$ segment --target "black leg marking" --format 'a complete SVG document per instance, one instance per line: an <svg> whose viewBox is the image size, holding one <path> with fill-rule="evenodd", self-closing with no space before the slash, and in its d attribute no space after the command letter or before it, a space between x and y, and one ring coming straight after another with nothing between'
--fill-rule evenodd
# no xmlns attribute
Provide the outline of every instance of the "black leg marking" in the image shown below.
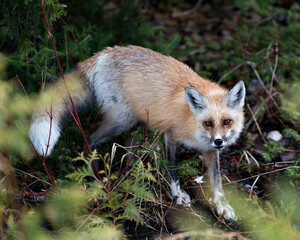
<svg viewBox="0 0 300 240"><path fill-rule="evenodd" d="M169 161L171 166L170 175L171 173L171 192L172 196L176 199L176 204L181 205L185 205L190 206L190 204L191 200L189 195L184 191L180 188L179 176L178 171L174 168L177 162L178 152L177 144L176 143L172 138L172 136L166 133L165 134L164 136L165 140L165 145L166 157Z"/></svg>
<svg viewBox="0 0 300 240"><path fill-rule="evenodd" d="M176 143L175 143L170 135L166 134L164 136L165 141L165 145L166 159L170 162L171 168L170 172L172 180L176 182L177 181L179 181L179 176L178 172L175 168L177 161L178 151Z"/></svg>

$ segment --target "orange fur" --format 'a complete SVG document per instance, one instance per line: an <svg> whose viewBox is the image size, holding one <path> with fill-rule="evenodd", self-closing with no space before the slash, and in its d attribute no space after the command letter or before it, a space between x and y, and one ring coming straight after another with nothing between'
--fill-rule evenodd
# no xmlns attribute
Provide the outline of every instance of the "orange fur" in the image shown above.
<svg viewBox="0 0 300 240"><path fill-rule="evenodd" d="M185 97L185 86L191 86L205 96L212 102L217 103L221 101L228 92L217 84L210 81L199 76L186 65L178 61L171 57L166 56L148 49L135 46L128 47L114 47L100 52L91 58L79 64L79 68L85 72L94 67L94 63L99 55L109 54L108 66L117 66L122 75L121 82L124 96L131 105L141 121L146 122L146 116L145 109L149 109L150 122L150 126L165 132L172 131L178 141L187 138L193 142L196 125L195 119L190 109ZM212 95L208 94L213 90L216 93Z"/></svg>

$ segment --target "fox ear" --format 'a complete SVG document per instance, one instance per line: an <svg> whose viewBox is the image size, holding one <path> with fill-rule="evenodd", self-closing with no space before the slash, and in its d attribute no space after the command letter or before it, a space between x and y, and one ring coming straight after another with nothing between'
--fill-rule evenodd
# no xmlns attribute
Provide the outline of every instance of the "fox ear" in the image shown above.
<svg viewBox="0 0 300 240"><path fill-rule="evenodd" d="M195 115L201 111L206 108L208 101L202 94L190 87L186 87L185 90L185 95L191 110Z"/></svg>
<svg viewBox="0 0 300 240"><path fill-rule="evenodd" d="M245 91L245 86L243 81L240 81L230 90L226 97L227 105L228 107L232 109L241 108L244 106L246 90Z"/></svg>

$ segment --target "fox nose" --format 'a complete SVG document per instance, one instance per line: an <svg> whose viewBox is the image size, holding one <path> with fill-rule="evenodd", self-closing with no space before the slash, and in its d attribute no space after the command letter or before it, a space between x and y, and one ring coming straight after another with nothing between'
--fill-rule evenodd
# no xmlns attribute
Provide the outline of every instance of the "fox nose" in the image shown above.
<svg viewBox="0 0 300 240"><path fill-rule="evenodd" d="M216 144L214 145L221 146L223 143L222 139L215 139L214 143Z"/></svg>

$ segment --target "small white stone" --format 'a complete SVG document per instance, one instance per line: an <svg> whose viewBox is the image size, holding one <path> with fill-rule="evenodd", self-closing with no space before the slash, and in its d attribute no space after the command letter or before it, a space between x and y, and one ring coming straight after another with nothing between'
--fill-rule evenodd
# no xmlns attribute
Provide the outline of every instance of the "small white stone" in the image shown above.
<svg viewBox="0 0 300 240"><path fill-rule="evenodd" d="M281 133L277 130L272 130L274 131L270 131L267 136L267 138L276 142L277 142L281 141L282 137L283 137Z"/></svg>
<svg viewBox="0 0 300 240"><path fill-rule="evenodd" d="M194 182L198 183L198 184L206 182L204 181L203 180L203 176L201 176L197 177L195 180L194 178Z"/></svg>

